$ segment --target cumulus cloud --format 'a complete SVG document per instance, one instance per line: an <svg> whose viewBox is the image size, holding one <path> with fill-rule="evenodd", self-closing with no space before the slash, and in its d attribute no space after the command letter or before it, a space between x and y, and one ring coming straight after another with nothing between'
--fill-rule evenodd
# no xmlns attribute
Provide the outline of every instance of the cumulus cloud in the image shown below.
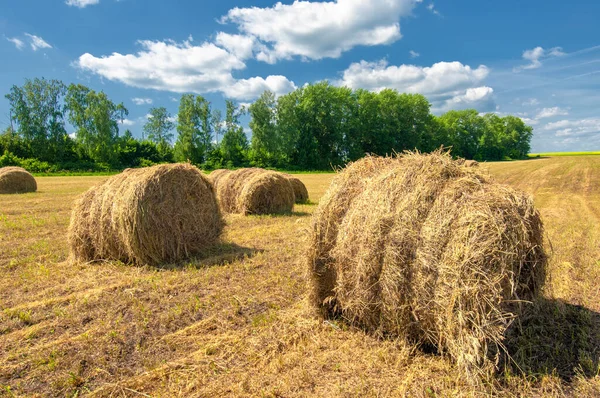
<svg viewBox="0 0 600 398"><path fill-rule="evenodd" d="M97 57L88 53L81 55L75 64L77 67L97 74L112 81L118 81L130 86L151 89L163 90L180 93L188 92L203 93L221 92L234 99L253 99L259 90L269 89L277 94L283 94L295 88L294 83L282 76L255 77L248 79L234 79L232 71L244 69L247 65L234 54L212 43L206 42L200 45L193 45L191 38L181 43L170 41L139 41L142 50L134 54L126 54L114 53L108 56Z"/></svg>
<svg viewBox="0 0 600 398"><path fill-rule="evenodd" d="M583 118L585 119L573 120L562 120L550 123L544 126L544 130L553 131L555 132L555 136L560 137L570 137L575 138L577 137L594 135L600 137L600 118Z"/></svg>
<svg viewBox="0 0 600 398"><path fill-rule="evenodd" d="M252 7L246 8L233 8L220 21L224 23L230 22L237 25L240 32L247 37L246 41L255 40L256 58L264 62L273 63L280 59L288 59L297 56L308 59L337 58L344 52L356 46L369 46L389 44L401 38L399 18L410 13L419 0L374 0L367 2L360 0L338 0L327 2L296 1L291 4L276 3L273 7L267 8Z"/></svg>
<svg viewBox="0 0 600 398"><path fill-rule="evenodd" d="M489 105L493 105L493 90L491 87L483 86L482 87L468 88L464 94L459 94L451 98L446 101L446 108L453 109L463 109L470 108L475 106L490 109Z"/></svg>
<svg viewBox="0 0 600 398"><path fill-rule="evenodd" d="M90 5L94 5L99 3L101 1L99 0L66 0L65 3L69 6L74 6L80 8L84 8Z"/></svg>
<svg viewBox="0 0 600 398"><path fill-rule="evenodd" d="M37 51L39 49L48 48L52 48L52 46L43 39L41 37L27 33L24 34L30 39L30 45L33 51Z"/></svg>
<svg viewBox="0 0 600 398"><path fill-rule="evenodd" d="M21 40L15 37L11 38L7 37L6 38L8 41L13 43L18 50L22 50L25 45L25 43Z"/></svg>
<svg viewBox="0 0 600 398"><path fill-rule="evenodd" d="M153 103L153 100L150 98L141 98L135 97L137 98L132 98L132 102L136 105L149 105Z"/></svg>
<svg viewBox="0 0 600 398"><path fill-rule="evenodd" d="M556 57L560 56L565 55L561 47L556 47L546 50L539 46L534 48L523 52L522 58L530 62L525 65L520 66L513 69L514 72L518 72L522 70L536 69L542 66L541 60L547 58L552 57Z"/></svg>
<svg viewBox="0 0 600 398"><path fill-rule="evenodd" d="M255 47L257 47L257 43L255 38L247 36L235 34L228 34L223 32L219 32L216 37L215 42L218 45L243 60L252 57Z"/></svg>
<svg viewBox="0 0 600 398"><path fill-rule="evenodd" d="M430 67L423 67L412 65L388 65L387 61L370 62L362 61L352 64L343 72L342 79L336 83L356 89L361 88L373 91L380 91L386 88L391 88L403 92L424 94L432 103L434 110L442 110L449 108L473 107L481 104L492 105L492 97L493 89L480 83L488 76L489 70L484 64L474 69L459 62L441 62L434 64Z"/></svg>
<svg viewBox="0 0 600 398"><path fill-rule="evenodd" d="M551 107L549 108L544 108L537 114L536 119L539 119L552 117L562 115L568 115L568 111L560 108L561 107Z"/></svg>
<svg viewBox="0 0 600 398"><path fill-rule="evenodd" d="M409 53L410 58L416 58L420 56L420 53L417 52L413 50L410 50Z"/></svg>

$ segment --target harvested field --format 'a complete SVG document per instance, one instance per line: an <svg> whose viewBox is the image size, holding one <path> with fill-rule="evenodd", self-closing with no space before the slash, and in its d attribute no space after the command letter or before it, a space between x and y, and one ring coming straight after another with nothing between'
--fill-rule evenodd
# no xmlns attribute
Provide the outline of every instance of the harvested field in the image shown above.
<svg viewBox="0 0 600 398"><path fill-rule="evenodd" d="M128 266L115 261L92 265L69 265L66 234L74 198L108 177L39 177L37 194L1 196L0 210L0 395L23 397L67 396L128 397L283 396L287 397L390 396L415 396L596 397L600 395L599 357L600 353L600 156L564 157L513 162L479 163L480 171L534 195L545 229L545 236L550 240L548 274L544 295L509 333L506 345L513 358L506 371L485 380L484 386L473 387L449 359L390 338L381 339L336 318L326 321L313 316L309 302L302 254L315 205L296 205L292 216L255 216L227 215L222 244L206 257L180 266L162 269ZM299 178L307 187L312 201L317 202L328 188L333 174L299 174Z"/></svg>

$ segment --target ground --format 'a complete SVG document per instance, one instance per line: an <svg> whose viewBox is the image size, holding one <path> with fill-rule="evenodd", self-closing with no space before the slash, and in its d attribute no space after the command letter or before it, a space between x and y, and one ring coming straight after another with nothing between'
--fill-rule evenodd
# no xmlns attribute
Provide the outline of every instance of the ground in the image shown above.
<svg viewBox="0 0 600 398"><path fill-rule="evenodd" d="M447 358L424 352L401 341L379 340L342 322L318 320L307 303L306 270L303 261L304 243L315 204L327 188L333 174L299 174L299 178L307 185L313 204L297 205L292 216L228 216L224 242L213 254L183 266L164 269L129 266L117 263L77 264L69 263L66 233L73 201L84 190L108 177L38 177L38 193L0 196L0 396L90 396L173 397L258 396L269 397L340 396L412 396L435 397L458 396L600 396L600 156L563 156L480 165L495 179L532 193L544 221L550 255L549 276L544 297L535 303L531 314L520 321L518 331L507 337L507 346L515 364L476 385L463 378Z"/></svg>

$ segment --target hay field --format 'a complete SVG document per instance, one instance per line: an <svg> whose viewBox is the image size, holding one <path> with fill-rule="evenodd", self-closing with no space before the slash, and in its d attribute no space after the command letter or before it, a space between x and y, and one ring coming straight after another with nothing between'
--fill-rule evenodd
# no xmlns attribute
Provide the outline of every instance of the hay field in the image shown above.
<svg viewBox="0 0 600 398"><path fill-rule="evenodd" d="M72 266L66 263L68 253L66 233L74 197L108 177L38 177L38 193L0 196L0 396L189 397L237 396L290 397L321 396L400 396L433 397L460 396L600 396L600 156L559 157L480 165L497 179L534 194L551 244L547 293L506 340L514 361L506 371L476 387L463 378L449 360L414 348L401 341L379 340L340 321L325 322L315 319L306 300L305 268L301 256L314 205L297 205L292 216L226 216L225 243L186 266L170 269L138 268L117 263ZM306 184L313 203L326 191L332 174L296 175Z"/></svg>

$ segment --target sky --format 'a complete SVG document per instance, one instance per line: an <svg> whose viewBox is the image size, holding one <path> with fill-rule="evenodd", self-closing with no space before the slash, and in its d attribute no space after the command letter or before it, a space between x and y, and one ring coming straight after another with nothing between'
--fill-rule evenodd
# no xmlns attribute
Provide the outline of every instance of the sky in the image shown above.
<svg viewBox="0 0 600 398"><path fill-rule="evenodd" d="M435 0L240 1L144 0L0 0L0 129L9 125L9 103L4 97L13 85L23 85L26 79L42 77L83 84L95 90L103 90L115 102L123 102L130 112L123 125L139 137L150 108L164 106L175 116L181 94L189 92L203 95L216 108L224 108L225 98L241 104L249 104L266 89L282 95L306 84L327 80L333 84L376 91L386 88L425 95L432 104L432 112L438 115L453 109L475 108L481 113L516 114L533 127L532 152L600 150L600 0Z"/></svg>

